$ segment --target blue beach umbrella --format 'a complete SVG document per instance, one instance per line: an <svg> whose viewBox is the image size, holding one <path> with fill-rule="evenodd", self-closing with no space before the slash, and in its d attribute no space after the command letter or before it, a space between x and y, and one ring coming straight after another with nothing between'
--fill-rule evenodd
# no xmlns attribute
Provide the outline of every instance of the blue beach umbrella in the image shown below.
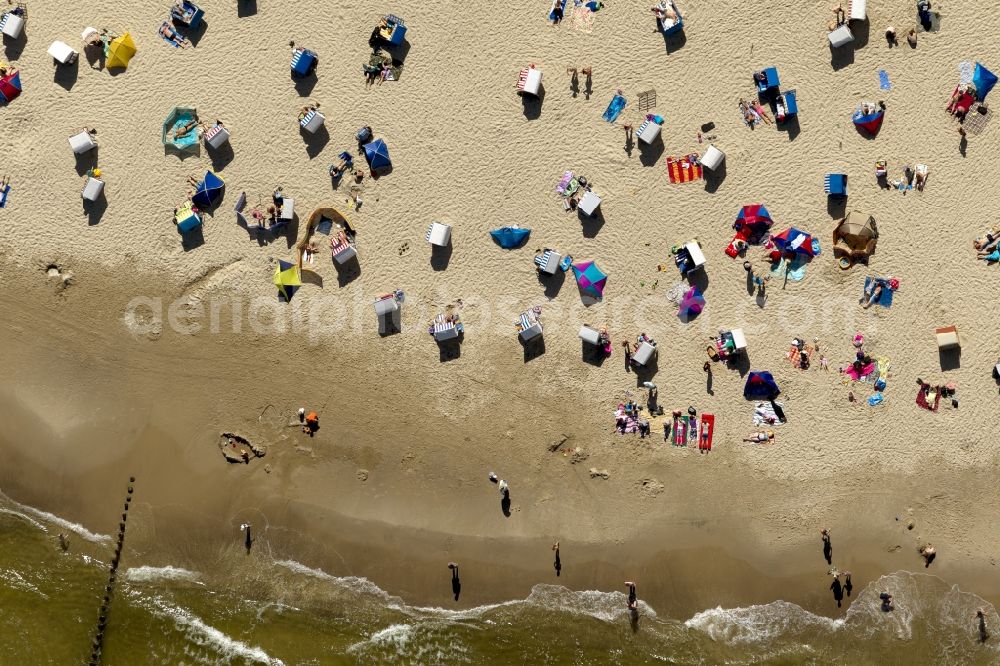
<svg viewBox="0 0 1000 666"><path fill-rule="evenodd" d="M192 200L193 203L200 208L207 209L213 208L221 197L224 186L224 182L220 177L209 171L207 171L202 181L198 186Z"/></svg>
<svg viewBox="0 0 1000 666"><path fill-rule="evenodd" d="M510 249L518 247L524 243L530 234L530 229L508 226L490 231L492 238L499 244L501 248Z"/></svg>
<svg viewBox="0 0 1000 666"><path fill-rule="evenodd" d="M364 145L365 156L371 169L376 170L392 166L391 162L386 144L382 139L377 139Z"/></svg>

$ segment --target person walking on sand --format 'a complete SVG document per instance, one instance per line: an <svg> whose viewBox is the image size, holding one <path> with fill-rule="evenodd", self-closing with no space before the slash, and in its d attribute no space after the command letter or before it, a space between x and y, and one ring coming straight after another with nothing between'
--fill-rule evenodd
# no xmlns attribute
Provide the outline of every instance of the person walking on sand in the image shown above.
<svg viewBox="0 0 1000 666"><path fill-rule="evenodd" d="M985 610L981 608L977 610L976 615L978 622L979 639L981 643L985 643L989 637L986 625L985 614Z"/></svg>
<svg viewBox="0 0 1000 666"><path fill-rule="evenodd" d="M838 574L834 572L834 577L830 587L833 592L834 599L837 603L838 608L842 607L842 602L844 595L843 587Z"/></svg>
<svg viewBox="0 0 1000 666"><path fill-rule="evenodd" d="M849 598L853 588L851 577L851 573L852 572L848 571L844 573L845 577L844 590Z"/></svg>
<svg viewBox="0 0 1000 666"><path fill-rule="evenodd" d="M625 581L625 585L628 589L628 595L627 606L630 611L635 612L637 611L637 603L636 586L635 582L629 581Z"/></svg>
<svg viewBox="0 0 1000 666"><path fill-rule="evenodd" d="M560 544L557 540L552 547L552 549L554 552L554 567L557 577L559 577L561 573L561 567L562 569L560 554Z"/></svg>
<svg viewBox="0 0 1000 666"><path fill-rule="evenodd" d="M936 550L931 544L926 544L919 547L918 552L925 558L925 568L929 568L929 567L936 557Z"/></svg>
<svg viewBox="0 0 1000 666"><path fill-rule="evenodd" d="M832 548L830 532L828 528L821 529L821 534L823 542L823 553L826 560L829 565L832 565Z"/></svg>

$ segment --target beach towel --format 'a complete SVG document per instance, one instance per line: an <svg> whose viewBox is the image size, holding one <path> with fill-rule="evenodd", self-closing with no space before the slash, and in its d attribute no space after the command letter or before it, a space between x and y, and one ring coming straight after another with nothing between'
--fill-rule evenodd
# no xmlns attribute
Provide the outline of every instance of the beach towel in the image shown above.
<svg viewBox="0 0 1000 666"><path fill-rule="evenodd" d="M884 395L880 392L876 392L876 393L868 397L867 401L870 406L876 406L882 403L884 399Z"/></svg>
<svg viewBox="0 0 1000 666"><path fill-rule="evenodd" d="M758 402L755 406L753 416L753 423L757 426L777 426L783 424L773 406L771 402ZM775 406L782 407L781 403L774 403Z"/></svg>
<svg viewBox="0 0 1000 666"><path fill-rule="evenodd" d="M0 208L5 208L7 203L8 195L10 190L10 186L6 184L0 191Z"/></svg>
<svg viewBox="0 0 1000 666"><path fill-rule="evenodd" d="M596 18L594 12L586 6L581 6L577 5L572 11L572 24L574 29L586 34L591 34L593 31L593 26Z"/></svg>
<svg viewBox="0 0 1000 666"><path fill-rule="evenodd" d="M602 116L604 120L614 123L621 112L627 104L627 100L621 94L616 94L611 101L607 109Z"/></svg>
<svg viewBox="0 0 1000 666"><path fill-rule="evenodd" d="M862 380L869 377L872 373L876 371L877 367L875 361L862 367L860 371L856 371L852 365L847 366L844 370L844 374L851 379L856 380L854 381Z"/></svg>
<svg viewBox="0 0 1000 666"><path fill-rule="evenodd" d="M787 279L791 281L801 281L805 278L808 261L805 257L796 257L795 259L789 260L784 258L770 269L771 276L782 280Z"/></svg>
<svg viewBox="0 0 1000 666"><path fill-rule="evenodd" d="M888 74L885 70L879 70L878 72L880 89L888 91L892 89Z"/></svg>
<svg viewBox="0 0 1000 666"><path fill-rule="evenodd" d="M882 285L882 291L880 297L873 303L882 307L887 308L891 307L893 299L894 290L890 286L887 280L876 278L870 276L865 279L863 294L864 303L868 301L869 295L869 289L874 288L872 283L877 283Z"/></svg>
<svg viewBox="0 0 1000 666"><path fill-rule="evenodd" d="M673 445L682 447L687 445L687 440L688 436L687 432L688 426L688 415L683 415L674 419L674 432Z"/></svg>
<svg viewBox="0 0 1000 666"><path fill-rule="evenodd" d="M180 47L183 40L183 37L175 31L173 29L165 20L161 25L158 33L164 41L176 48ZM164 27L166 30L171 36L164 35Z"/></svg>
<svg viewBox="0 0 1000 666"><path fill-rule="evenodd" d="M699 434L698 445L699 450L705 450L710 451L712 447L712 443L714 432L714 415L710 414L702 414L701 419L701 425Z"/></svg>
<svg viewBox="0 0 1000 666"><path fill-rule="evenodd" d="M928 402L927 397L924 393L923 386L921 386L916 397L916 405L933 412L937 413L941 397L941 391L937 388L931 388L933 395L933 403Z"/></svg>
<svg viewBox="0 0 1000 666"><path fill-rule="evenodd" d="M698 163L699 153L693 153L682 158L677 158L673 156L666 157L666 164L668 171L668 178L670 183L684 183L701 180L703 176L703 168L699 161Z"/></svg>
<svg viewBox="0 0 1000 666"><path fill-rule="evenodd" d="M959 85L972 83L974 74L974 66L972 62L967 61L963 61L958 64L959 78Z"/></svg>
<svg viewBox="0 0 1000 666"><path fill-rule="evenodd" d="M571 195L578 185L575 180L573 171L566 171L563 175L556 187L556 192L563 196L567 196Z"/></svg>

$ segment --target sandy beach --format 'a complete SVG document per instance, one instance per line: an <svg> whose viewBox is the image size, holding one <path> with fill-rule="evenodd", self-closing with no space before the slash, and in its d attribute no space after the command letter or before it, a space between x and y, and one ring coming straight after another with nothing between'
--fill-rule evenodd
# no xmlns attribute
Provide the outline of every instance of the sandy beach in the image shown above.
<svg viewBox="0 0 1000 666"><path fill-rule="evenodd" d="M819 529L833 530L833 566L854 572L856 588L894 571L925 571L916 547L933 542L940 555L927 571L994 604L999 599L995 439L989 426L997 408L996 267L976 260L972 241L994 225L997 131L991 122L960 146L957 121L944 111L964 61L1000 68L1000 48L990 41L1000 21L983 7L942 3L940 31L920 33L916 49L904 42L915 15L910 0L870 2L866 32L846 60L828 48L829 3L684 3L685 37L664 43L646 3L616 3L552 26L542 4L401 6L307 1L239 16L234 6L205 2L207 27L192 48L174 49L155 34L167 6L31 5L24 45L7 47L6 60L20 69L25 92L0 112L4 162L11 184L0 242L2 381L0 385L0 488L8 497L110 535L115 529L121 486L131 474L139 479L127 555L132 564L230 570L244 521L258 530L252 557L298 562L334 575L363 577L411 604L460 609L527 597L537 583L620 592L623 579L637 580L643 601L670 617L785 600L819 615L842 617L831 596ZM723 254L742 205L765 203L778 231L792 226L812 234L823 248L800 281L771 280L763 307L747 290L743 261ZM627 372L620 342L645 332L660 343L655 381L663 407L716 415L712 453L666 444L658 417L649 439L614 433L616 405L648 395L636 373ZM716 364L707 387L703 366L709 337L735 326L746 331L750 367L773 372L787 418L770 446L740 442L754 427L741 372ZM358 272L338 271L323 244L291 303L277 303L272 277L277 260L292 261L310 211L323 205L346 212L357 231ZM44 49L57 38L75 46L85 25L132 32L139 51L126 71L110 74L81 61L72 74L57 73ZM232 156L165 152L159 138L163 118L176 105L196 106L203 120L221 119L231 131ZM389 146L393 172L361 182L363 205L354 211L347 181L333 187L327 169L366 124ZM751 73L772 64L799 99L796 128L743 124L736 100L755 96ZM408 49L400 78L367 88L361 74L372 26L389 11L407 19ZM704 313L685 324L665 294L680 281L669 248L697 237L707 258ZM225 199L203 224L203 242L184 247L171 214L207 169L226 179ZM240 193L265 204L280 185L299 216L283 234L263 244L237 224L232 206ZM869 265L839 270L830 247L833 228L847 210L874 216L881 236ZM609 276L603 302L585 305L570 272L542 282L531 259L544 247L597 263ZM663 159L706 150L697 133L709 122L727 163L722 181L670 184ZM83 127L96 128L107 202L81 207L82 172L65 139ZM854 334L890 366L882 405L868 406L871 384L848 385L837 370L854 360ZM554 188L568 169L585 176L603 199L598 223L566 211ZM641 124L637 94L653 89L663 146L626 148L622 123ZM459 356L443 354L426 331L432 317L458 302L465 330ZM873 176L879 158L897 175L905 163L930 165L924 191L882 190ZM372 301L396 288L405 291L401 333L380 338ZM227 464L216 446L221 432L237 432L268 449L248 465ZM512 325L519 312L542 306L544 353L526 353ZM918 381L956 384L958 405L930 413L914 404ZM893 276L901 283L890 309L859 306L866 275ZM577 332L583 323L610 330L614 352L600 365L584 358ZM317 80L304 88L289 77L290 40L319 53ZM885 123L875 139L861 135L850 122L855 106L868 99L886 102ZM954 324L962 336L960 367L942 371L933 329ZM295 114L311 100L326 114L328 137L302 139ZM514 92L519 70L531 63L543 71L544 96L526 102ZM434 257L423 236L433 220L454 226L451 253ZM522 249L501 250L487 232L512 223L532 230ZM851 191L846 205L829 202L822 185L826 173L847 173ZM808 371L794 368L786 355L793 337L819 346ZM321 414L315 437L302 434L295 415L300 406ZM571 90L568 67L593 68L592 90ZM616 125L600 117L618 89L629 100ZM451 560L462 566L462 597L452 600L445 566ZM510 482L510 516L505 516L490 471ZM562 543L563 570L555 577L549 546ZM902 45L890 49L881 35L894 25ZM763 269L767 251L753 246L746 257ZM879 90L879 69L891 76L892 90Z"/></svg>

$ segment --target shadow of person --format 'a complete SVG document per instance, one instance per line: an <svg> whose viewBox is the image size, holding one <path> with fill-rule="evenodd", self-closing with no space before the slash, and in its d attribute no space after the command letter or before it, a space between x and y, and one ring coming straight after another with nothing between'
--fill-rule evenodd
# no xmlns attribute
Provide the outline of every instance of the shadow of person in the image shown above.
<svg viewBox="0 0 1000 666"><path fill-rule="evenodd" d="M592 82L592 74L588 71L586 74L584 91L585 99L589 100L591 95L593 91Z"/></svg>
<svg viewBox="0 0 1000 666"><path fill-rule="evenodd" d="M629 610L629 614L630 625L633 633L637 633L639 630L639 624L640 616L639 612L637 608L633 608Z"/></svg>
<svg viewBox="0 0 1000 666"><path fill-rule="evenodd" d="M580 90L579 79L577 71L574 69L571 74L570 89L573 98L576 98L579 94Z"/></svg>
<svg viewBox="0 0 1000 666"><path fill-rule="evenodd" d="M832 565L832 543L828 540L824 540L823 545L823 553L828 565Z"/></svg>
<svg viewBox="0 0 1000 666"><path fill-rule="evenodd" d="M501 509L504 516L509 518L511 515L511 501L510 497L509 493L505 493L501 501Z"/></svg>
<svg viewBox="0 0 1000 666"><path fill-rule="evenodd" d="M249 555L251 550L252 545L254 540L251 535L251 526L248 524L246 524L245 529L245 547L247 555Z"/></svg>
<svg viewBox="0 0 1000 666"><path fill-rule="evenodd" d="M461 583L458 572L458 565L452 565L451 568L452 572L451 585L455 601L458 601L461 593Z"/></svg>
<svg viewBox="0 0 1000 666"><path fill-rule="evenodd" d="M562 567L559 547L556 545L555 552L554 567L557 577L561 576L561 571Z"/></svg>

